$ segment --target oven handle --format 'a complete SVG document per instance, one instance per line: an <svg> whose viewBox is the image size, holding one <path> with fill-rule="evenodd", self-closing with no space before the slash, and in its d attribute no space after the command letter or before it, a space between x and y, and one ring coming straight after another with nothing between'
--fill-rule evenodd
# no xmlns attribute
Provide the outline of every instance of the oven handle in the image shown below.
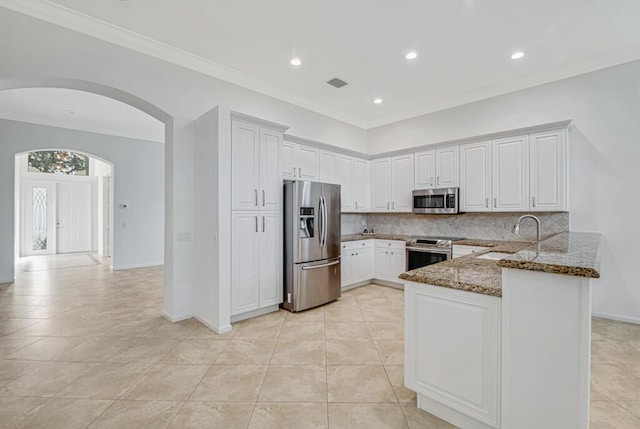
<svg viewBox="0 0 640 429"><path fill-rule="evenodd" d="M446 249L442 248L436 249L429 248L413 247L406 247L407 252L410 251L425 252L432 253L449 254L453 251L450 249Z"/></svg>

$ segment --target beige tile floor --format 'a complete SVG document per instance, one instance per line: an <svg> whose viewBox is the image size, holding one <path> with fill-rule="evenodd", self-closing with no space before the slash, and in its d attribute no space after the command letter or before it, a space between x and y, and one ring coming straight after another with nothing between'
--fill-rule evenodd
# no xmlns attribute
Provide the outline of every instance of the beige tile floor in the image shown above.
<svg viewBox="0 0 640 429"><path fill-rule="evenodd" d="M173 324L160 317L162 298L162 271L158 268L111 272L103 265L72 267L62 261L40 271L19 270L16 284L0 286L0 428L308 428L452 428L449 424L415 408L415 395L403 387L403 292L373 284L346 292L341 300L321 308L297 314L282 311L235 324L232 332L219 336L194 320ZM640 428L640 326L595 319L593 325L592 416L591 428Z"/></svg>

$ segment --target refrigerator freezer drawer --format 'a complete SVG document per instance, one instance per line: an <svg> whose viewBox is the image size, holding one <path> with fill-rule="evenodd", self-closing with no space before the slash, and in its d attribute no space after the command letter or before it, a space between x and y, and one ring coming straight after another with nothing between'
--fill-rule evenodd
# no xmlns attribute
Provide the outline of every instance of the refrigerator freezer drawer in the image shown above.
<svg viewBox="0 0 640 429"><path fill-rule="evenodd" d="M332 301L338 299L341 295L341 275L340 258L318 261L310 263L294 264L294 283L290 289L291 297L291 303L289 299L288 293L285 299L285 308L295 311L300 311L318 306Z"/></svg>

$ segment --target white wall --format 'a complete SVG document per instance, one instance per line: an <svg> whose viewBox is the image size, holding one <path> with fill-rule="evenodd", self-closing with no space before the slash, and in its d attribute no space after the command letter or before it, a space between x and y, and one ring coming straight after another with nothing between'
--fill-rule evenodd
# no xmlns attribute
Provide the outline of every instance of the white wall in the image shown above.
<svg viewBox="0 0 640 429"><path fill-rule="evenodd" d="M14 197L14 177L15 154L31 150L48 149L67 149L92 154L114 164L114 175L115 214L114 219L114 268L121 269L129 267L158 265L163 263L164 221L164 147L161 143L143 141L11 121L0 120L0 201L12 201ZM13 243L7 241L0 243L0 272L12 272L13 258ZM13 237L14 223L3 221L0 225L0 237ZM13 205L4 203L0 208L0 219L14 219ZM127 210L117 208L120 203L129 204ZM5 281L13 280L0 278Z"/></svg>
<svg viewBox="0 0 640 429"><path fill-rule="evenodd" d="M640 265L637 261L640 232L637 216L640 211L640 201L636 187L640 182L638 163L640 159L640 61L623 65L439 112L369 130L368 141L370 152L375 153L484 134L573 118L575 126L570 133L570 205L572 230L603 232L605 239L602 254L602 279L594 283L593 309L595 314L640 322Z"/></svg>

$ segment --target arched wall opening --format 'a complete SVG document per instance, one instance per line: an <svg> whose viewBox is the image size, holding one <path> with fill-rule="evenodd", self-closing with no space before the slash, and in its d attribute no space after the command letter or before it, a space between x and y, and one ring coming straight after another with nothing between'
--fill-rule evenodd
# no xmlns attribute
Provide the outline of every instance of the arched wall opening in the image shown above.
<svg viewBox="0 0 640 429"><path fill-rule="evenodd" d="M164 232L162 243L164 258L164 314L170 316L173 300L173 244L171 239L174 235L173 228L173 168L174 122L173 117L156 106L132 94L109 86L81 80L61 78L43 78L39 79L10 79L0 80L0 91L28 88L58 88L89 92L116 100L129 105L164 123L164 144L162 161L164 173L162 178L164 202L162 220ZM33 140L18 138L21 134L20 123L4 124L0 129L0 195L5 204L0 205L0 283L12 283L15 278L15 229L14 217L15 193L15 155L19 153L50 148L51 144L36 144ZM65 144L63 148L81 152L88 152L101 159L107 160L114 165L114 170L120 172L118 160L99 148L90 150L74 144ZM39 130L44 133L49 130ZM114 186L117 191L117 182Z"/></svg>

